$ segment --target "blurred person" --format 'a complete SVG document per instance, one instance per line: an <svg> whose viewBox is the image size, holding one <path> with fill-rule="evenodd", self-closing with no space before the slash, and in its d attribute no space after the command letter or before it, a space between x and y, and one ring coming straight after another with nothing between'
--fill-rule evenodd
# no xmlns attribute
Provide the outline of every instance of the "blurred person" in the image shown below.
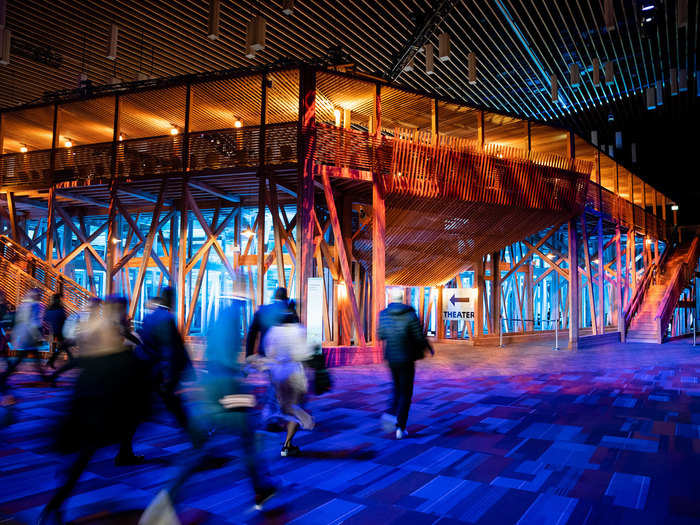
<svg viewBox="0 0 700 525"><path fill-rule="evenodd" d="M120 324L125 301L111 296L103 303L101 315L94 315L84 322L77 335L80 352L78 363L80 370L69 405L69 409L57 428L55 446L58 451L72 456L64 473L64 482L54 493L40 515L39 523L61 523L61 508L72 492L92 457L98 449L111 444L119 444L130 437L147 412L147 385L141 364L126 344Z"/></svg>
<svg viewBox="0 0 700 525"><path fill-rule="evenodd" d="M193 424L201 438L194 441L195 447L191 453L183 455L184 460L174 478L164 490L160 492L147 508L139 521L139 525L147 525L159 523L177 523L177 517L173 507L179 490L201 463L205 456L209 430L215 428L217 433L240 435L244 462L253 486L256 509L276 493L276 488L269 478L264 461L258 454L255 437L255 430L249 409L255 406L255 399L243 382L243 375L238 357L241 351L241 323L243 304L236 300L232 305L222 310L218 318L209 328L205 353L205 373L199 375L202 397L199 401L194 403Z"/></svg>
<svg viewBox="0 0 700 525"><path fill-rule="evenodd" d="M48 326L50 339L50 356L47 365L55 369L55 361L61 352L65 352L69 361L73 361L68 342L65 340L63 332L66 321L66 314L62 302L62 295L59 293L53 295L49 304L44 313L44 324Z"/></svg>
<svg viewBox="0 0 700 525"><path fill-rule="evenodd" d="M8 302L3 292L0 290L0 355L6 356L8 349L8 343L10 339L10 335L11 329L14 323L14 312L15 314L14 306Z"/></svg>
<svg viewBox="0 0 700 525"><path fill-rule="evenodd" d="M154 307L152 311L145 316L139 334L141 341L137 349L137 354L146 364L149 369L153 390L157 392L165 405L182 428L189 432L189 422L187 412L182 398L177 392L181 382L186 375L194 370L182 336L178 330L175 318L171 311L174 305L174 288L167 287L162 290L160 297L153 303Z"/></svg>
<svg viewBox="0 0 700 525"><path fill-rule="evenodd" d="M246 358L250 360L258 356L265 356L266 335L269 329L280 324L286 319L291 319L295 322L299 322L297 314L289 300L286 287L278 287L273 296L273 302L267 305L262 305L255 313L247 334L246 345ZM271 382L263 399L262 418L269 430L280 431L287 427L284 419L277 417L280 411L276 399L276 394Z"/></svg>
<svg viewBox="0 0 700 525"><path fill-rule="evenodd" d="M42 380L47 379L42 366L39 350L43 341L41 331L41 307L40 302L41 292L38 288L30 290L17 309L11 338L12 346L18 355L14 360L8 360L7 368L0 377L0 392L6 391L8 379L16 370L23 360L32 354L35 359L35 366Z"/></svg>
<svg viewBox="0 0 700 525"><path fill-rule="evenodd" d="M391 405L389 411L382 416L382 423L386 431L395 430L396 439L402 439L408 435L406 428L408 415L412 397L415 377L415 361L423 358L426 348L434 355L434 351L425 337L414 309L410 306L403 303L403 290L396 288L391 288L389 292L389 305L379 314L378 336L384 345L384 357L388 364L391 372L393 383L393 393Z"/></svg>
<svg viewBox="0 0 700 525"><path fill-rule="evenodd" d="M314 421L310 414L300 406L308 390L308 382L303 362L308 361L313 355L313 350L307 343L305 330L291 313L282 319L280 324L269 329L264 340L266 356L262 358L269 373L271 384L273 386L278 408L276 416L286 422L286 438L279 454L283 457L300 455L300 448L292 444L292 439L300 427L310 431L314 426Z"/></svg>
<svg viewBox="0 0 700 525"><path fill-rule="evenodd" d="M291 307L286 288L280 287L275 290L273 298L273 302L267 305L262 305L254 314L253 319L249 328L246 343L246 358L256 354L265 356L265 337L269 329L280 324L286 319L290 317L298 324L299 320L295 310Z"/></svg>
<svg viewBox="0 0 700 525"><path fill-rule="evenodd" d="M78 346L78 350L80 351L78 343L81 338L81 333L86 330L95 321L99 318L101 314L102 300L97 297L91 297L85 309L68 317L64 323L63 330L63 338L65 346ZM52 385L55 386L59 376L65 372L78 366L78 359L74 357L51 374L49 378Z"/></svg>

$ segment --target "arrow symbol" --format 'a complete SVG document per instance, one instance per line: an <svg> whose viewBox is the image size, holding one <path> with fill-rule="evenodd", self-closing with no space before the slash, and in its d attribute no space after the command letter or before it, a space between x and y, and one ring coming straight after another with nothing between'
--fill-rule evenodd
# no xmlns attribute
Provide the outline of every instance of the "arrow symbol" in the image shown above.
<svg viewBox="0 0 700 525"><path fill-rule="evenodd" d="M453 295L450 299L450 301L454 307L456 302L457 304L458 302L463 303L467 303L470 301L469 297L459 298L458 298L453 294Z"/></svg>

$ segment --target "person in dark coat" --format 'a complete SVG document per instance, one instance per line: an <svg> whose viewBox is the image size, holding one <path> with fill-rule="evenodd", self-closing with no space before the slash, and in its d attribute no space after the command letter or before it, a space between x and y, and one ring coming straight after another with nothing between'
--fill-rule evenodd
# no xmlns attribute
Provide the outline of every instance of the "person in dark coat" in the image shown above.
<svg viewBox="0 0 700 525"><path fill-rule="evenodd" d="M67 318L62 302L62 295L59 293L53 295L51 300L44 314L44 324L48 326L50 338L50 356L47 363L51 368L55 368L55 362L61 352L65 352L70 362L74 359L70 351L68 342L65 340L63 332L65 323Z"/></svg>
<svg viewBox="0 0 700 525"><path fill-rule="evenodd" d="M125 341L121 320L125 300L110 297L104 303L101 315L93 317L85 322L78 335L80 354L78 365L81 371L77 379L67 413L61 420L54 434L56 438L55 447L60 453L71 454L72 459L66 466L63 483L56 490L41 514L39 523L62 523L61 510L63 504L71 494L92 457L98 449L111 444L119 444L130 438L138 424L144 420L148 412L148 384L141 364Z"/></svg>
<svg viewBox="0 0 700 525"><path fill-rule="evenodd" d="M139 335L142 343L137 347L137 355L145 362L150 369L153 389L157 391L164 403L167 409L171 412L183 429L189 430L189 423L187 413L182 399L177 392L180 383L186 374L192 370L192 364L183 339L177 327L175 318L171 311L174 304L174 289L167 287L162 290L161 296L154 302L155 308L145 317Z"/></svg>
<svg viewBox="0 0 700 525"><path fill-rule="evenodd" d="M256 353L256 342L257 344L257 354L265 356L264 341L267 332L271 327L280 325L283 321L299 323L299 319L295 311L291 306L287 294L286 288L281 287L276 289L274 296L274 301L270 304L261 306L255 313L251 324L248 331L246 346L246 357L250 357Z"/></svg>
<svg viewBox="0 0 700 525"><path fill-rule="evenodd" d="M396 438L401 439L407 435L406 426L413 390L415 375L415 361L423 357L424 351L428 348L433 355L435 353L423 333L420 323L414 309L410 306L403 303L403 292L399 289L393 287L390 291L390 304L380 312L378 330L378 337L384 344L384 357L388 364L392 375L393 385L393 397L389 412L382 417L382 421L387 429L391 423L395 423Z"/></svg>

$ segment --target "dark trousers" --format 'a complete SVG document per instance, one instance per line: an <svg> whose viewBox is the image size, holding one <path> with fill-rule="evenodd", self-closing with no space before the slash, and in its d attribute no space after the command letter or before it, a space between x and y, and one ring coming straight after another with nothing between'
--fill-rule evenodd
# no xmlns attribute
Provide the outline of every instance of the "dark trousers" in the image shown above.
<svg viewBox="0 0 700 525"><path fill-rule="evenodd" d="M7 382L9 378L16 370L25 358L26 359L31 354L35 359L35 368L43 381L46 377L41 362L41 356L39 350L25 350L17 352L17 356L11 361L8 357L6 370L0 376L0 392L6 391L7 387Z"/></svg>
<svg viewBox="0 0 700 525"><path fill-rule="evenodd" d="M412 396L415 376L415 362L395 364L390 365L393 381L393 395L390 413L397 417L397 427L405 431Z"/></svg>
<svg viewBox="0 0 700 525"><path fill-rule="evenodd" d="M61 352L65 352L68 357L70 363L73 359L72 353L70 351L70 347L69 342L62 338L55 337L51 344L51 354L47 362L47 365L53 368L56 360Z"/></svg>

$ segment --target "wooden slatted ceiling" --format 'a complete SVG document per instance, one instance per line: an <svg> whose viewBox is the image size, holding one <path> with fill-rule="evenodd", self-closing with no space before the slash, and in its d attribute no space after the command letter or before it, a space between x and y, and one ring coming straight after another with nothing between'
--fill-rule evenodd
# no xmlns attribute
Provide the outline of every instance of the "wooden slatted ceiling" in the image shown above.
<svg viewBox="0 0 700 525"><path fill-rule="evenodd" d="M486 143L492 143L504 146L527 150L528 146L528 129L527 121L493 113L485 113L484 118L484 122L485 126L484 135Z"/></svg>
<svg viewBox="0 0 700 525"><path fill-rule="evenodd" d="M173 124L182 130L185 122L186 89L183 85L163 90L151 90L128 94L120 98L120 131L125 134L125 140L130 139L168 135Z"/></svg>
<svg viewBox="0 0 700 525"><path fill-rule="evenodd" d="M373 83L325 73L318 73L317 80L316 117L318 121L335 124L334 110L338 108L341 112L341 124L343 117L343 111L348 109L351 113L351 122L367 127L368 121L374 110L374 101L377 89Z"/></svg>
<svg viewBox="0 0 700 525"><path fill-rule="evenodd" d="M262 75L237 78L193 85L191 90L190 131L203 131L233 128L236 120L240 119L242 125L259 125L261 112Z"/></svg>
<svg viewBox="0 0 700 525"><path fill-rule="evenodd" d="M393 133L395 127L410 128L421 130L430 130L431 124L431 107L432 101L430 98L415 94L392 87L383 87L381 93L382 128L387 131Z"/></svg>
<svg viewBox="0 0 700 525"><path fill-rule="evenodd" d="M440 132L470 140L476 140L478 136L478 128L480 124L480 111L466 106L443 102L438 102L439 128Z"/></svg>
<svg viewBox="0 0 700 525"><path fill-rule="evenodd" d="M31 150L42 150L51 148L53 131L53 111L51 107L39 107L3 114L2 119L4 140L3 145L3 152L18 151L25 144Z"/></svg>
<svg viewBox="0 0 700 525"><path fill-rule="evenodd" d="M271 73L267 78L270 82L267 93L268 97L267 101L266 118L266 122L269 124L298 121L299 101L299 71L296 69Z"/></svg>
<svg viewBox="0 0 700 525"><path fill-rule="evenodd" d="M68 137L77 145L82 144L92 144L113 141L115 97L111 96L64 104L59 107L58 128L59 137L58 146L63 145Z"/></svg>

